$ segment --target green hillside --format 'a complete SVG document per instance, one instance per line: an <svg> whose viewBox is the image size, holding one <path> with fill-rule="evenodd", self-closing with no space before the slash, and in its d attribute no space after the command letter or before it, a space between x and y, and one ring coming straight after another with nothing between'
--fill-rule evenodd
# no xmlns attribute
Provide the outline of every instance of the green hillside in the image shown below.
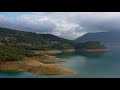
<svg viewBox="0 0 120 90"><path fill-rule="evenodd" d="M33 51L22 49L23 48L19 48L21 49L17 48L4 45L0 45L0 61L9 61L13 60L11 61L22 60L25 56L29 56L27 57L32 56L35 54L32 52Z"/></svg>
<svg viewBox="0 0 120 90"><path fill-rule="evenodd" d="M73 42L69 40L64 39L50 34L37 34L32 32L28 32L16 30L5 28L1 28L0 26L0 44L4 44L9 46L13 46L14 47L27 49L32 50L42 50L57 49L66 49L73 48L72 43L73 45Z"/></svg>
<svg viewBox="0 0 120 90"><path fill-rule="evenodd" d="M76 50L79 49L106 49L108 48L99 42L97 41L89 41L87 42L86 42L78 44L74 47Z"/></svg>

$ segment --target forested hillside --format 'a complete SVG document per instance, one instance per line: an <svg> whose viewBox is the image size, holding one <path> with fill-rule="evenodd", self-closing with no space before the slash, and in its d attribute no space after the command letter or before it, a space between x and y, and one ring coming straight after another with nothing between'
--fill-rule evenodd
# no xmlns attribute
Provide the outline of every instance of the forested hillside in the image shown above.
<svg viewBox="0 0 120 90"><path fill-rule="evenodd" d="M73 48L72 43L73 45L73 42L69 40L64 39L50 34L37 34L32 32L28 32L16 30L11 29L3 28L0 27L0 44L3 44L16 47L18 48L22 48L32 50L42 50L57 49L66 49Z"/></svg>

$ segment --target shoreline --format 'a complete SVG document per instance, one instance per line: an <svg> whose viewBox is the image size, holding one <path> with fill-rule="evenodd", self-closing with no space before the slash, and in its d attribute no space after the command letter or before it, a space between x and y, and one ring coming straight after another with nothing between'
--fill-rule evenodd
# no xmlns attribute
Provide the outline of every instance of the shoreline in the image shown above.
<svg viewBox="0 0 120 90"><path fill-rule="evenodd" d="M105 52L110 50L108 49L86 49L82 50L75 50L78 52Z"/></svg>
<svg viewBox="0 0 120 90"><path fill-rule="evenodd" d="M32 51L37 55L35 56L29 57L25 57L24 60L18 61L12 61L0 62L0 70L4 71L3 70L13 71L28 72L34 74L50 75L62 75L67 74L72 75L77 74L77 72L73 70L65 68L60 67L65 65L63 64L55 64L58 62L66 62L66 63L71 60L61 59L51 55L54 54L65 52L72 52L76 51L72 49L67 49L65 50L54 50L38 51ZM108 49L88 49L84 50L76 50L79 52L102 52L110 50Z"/></svg>
<svg viewBox="0 0 120 90"><path fill-rule="evenodd" d="M24 60L18 61L12 61L0 62L0 70L3 70L1 71L5 70L14 71L27 72L35 74L39 74L52 75L62 75L67 74L71 75L76 74L78 73L70 69L64 68L59 67L65 65L63 64L54 64L57 62L66 62L70 60L68 60L57 58L53 56L45 54L45 55L36 56L30 57L25 57ZM51 64L46 64L46 63L50 63Z"/></svg>
<svg viewBox="0 0 120 90"><path fill-rule="evenodd" d="M48 54L46 55L51 54L55 54L65 52L74 52L76 50L72 49L66 49L62 50L34 50L32 51L36 54Z"/></svg>

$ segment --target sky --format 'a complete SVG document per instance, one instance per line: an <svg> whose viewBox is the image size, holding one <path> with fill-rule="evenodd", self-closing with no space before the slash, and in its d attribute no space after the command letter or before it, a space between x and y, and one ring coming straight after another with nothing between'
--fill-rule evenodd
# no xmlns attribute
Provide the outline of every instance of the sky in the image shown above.
<svg viewBox="0 0 120 90"><path fill-rule="evenodd" d="M120 31L120 12L0 12L0 27L3 27L15 29L25 31L34 32L44 34L51 34L68 39L72 40L77 38L87 33L101 32L116 31Z"/></svg>

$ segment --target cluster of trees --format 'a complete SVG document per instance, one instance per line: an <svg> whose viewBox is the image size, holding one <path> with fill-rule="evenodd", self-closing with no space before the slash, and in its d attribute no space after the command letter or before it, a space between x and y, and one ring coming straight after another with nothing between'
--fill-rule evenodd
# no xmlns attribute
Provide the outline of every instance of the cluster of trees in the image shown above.
<svg viewBox="0 0 120 90"><path fill-rule="evenodd" d="M6 60L10 61L8 60L20 60L24 58L26 56L33 56L34 54L31 50L47 50L60 49L58 50L65 49L73 49L71 48L80 49L88 49L103 48L107 48L103 45L99 43L101 42L91 41L82 43L78 43L80 44L74 42L74 41L64 39L50 34L37 34L32 32L28 32L16 30L11 29L3 28L0 27L0 60L6 61Z"/></svg>
<svg viewBox="0 0 120 90"><path fill-rule="evenodd" d="M26 56L31 56L36 55L31 51L34 50L42 50L59 49L63 49L72 48L72 44L73 42L69 40L64 39L50 34L37 34L32 32L28 32L17 30L16 30L5 28L0 27L0 60L4 61L17 60L21 60Z"/></svg>
<svg viewBox="0 0 120 90"><path fill-rule="evenodd" d="M26 49L35 50L42 50L57 49L65 49L69 48L68 49L72 47L72 45L73 41L64 39L50 34L38 34L31 32L20 31L11 29L4 28L0 28L0 38L1 36L0 42L8 45L11 45L15 47L21 47ZM52 43L55 42L57 43Z"/></svg>
<svg viewBox="0 0 120 90"><path fill-rule="evenodd" d="M9 61L13 60L11 61L17 60L21 60L26 56L32 56L35 54L31 51L20 48L16 48L9 46L4 45L0 45L0 60L5 61Z"/></svg>
<svg viewBox="0 0 120 90"><path fill-rule="evenodd" d="M73 48L78 49L105 49L106 47L104 45L97 41L87 41L89 42L80 43L74 46L76 47Z"/></svg>

